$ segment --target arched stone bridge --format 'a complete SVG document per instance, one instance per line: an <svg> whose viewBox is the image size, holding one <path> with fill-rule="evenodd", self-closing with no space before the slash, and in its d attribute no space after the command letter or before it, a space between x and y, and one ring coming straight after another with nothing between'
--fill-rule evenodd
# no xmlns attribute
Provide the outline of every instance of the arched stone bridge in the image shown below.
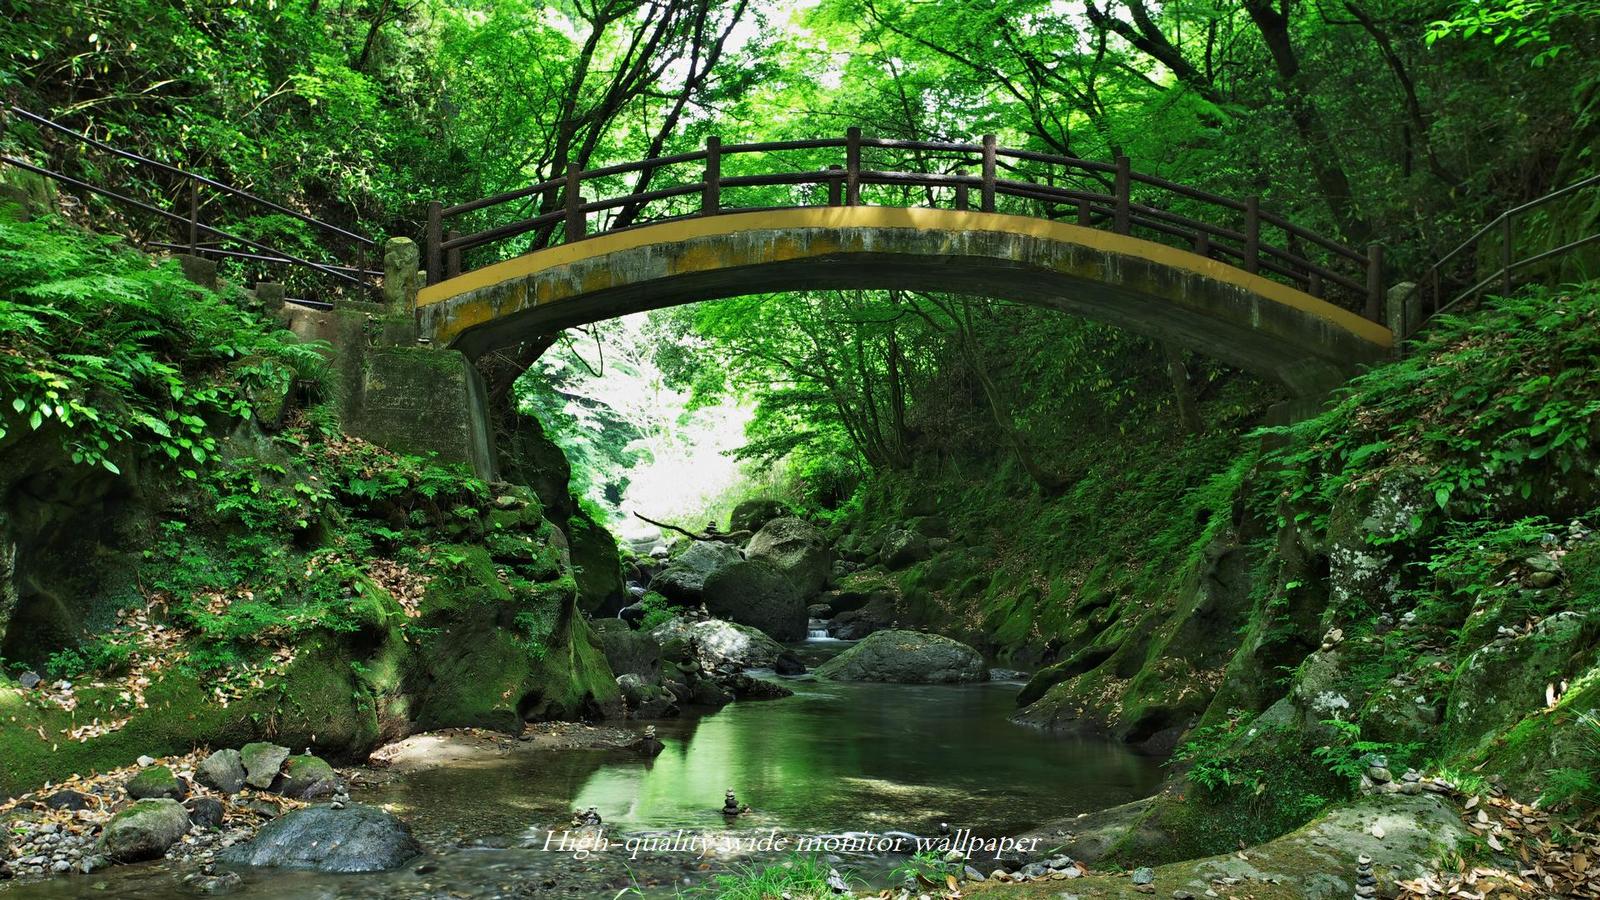
<svg viewBox="0 0 1600 900"><path fill-rule="evenodd" d="M419 293L416 310L422 336L473 356L538 335L639 311L709 299L793 290L897 288L976 295L1052 307L1178 344L1281 382L1298 395L1318 395L1392 349L1392 334L1375 320L1382 289L1380 254L1356 252L1261 211L1255 200L1234 201L1131 172L1124 158L1112 165L998 148L991 137L976 145L863 139L854 129L846 139L721 146L714 140L702 151L582 173L457 207L431 209L426 258L430 284ZM845 149L846 166L724 177L723 162L730 158L835 149ZM864 167L864 153L946 157L977 160L982 175L913 173ZM442 231L444 221L528 198L542 203L543 213L464 236ZM651 178L684 163L704 164L699 182L651 190ZM497 261L481 247L530 235L537 250ZM634 186L598 202L581 196L585 183L601 191L635 175ZM728 208L725 197L758 190L751 206ZM485 257L483 266L462 272L461 252ZM1285 246L1263 241L1263 229L1275 229ZM589 218L598 214L601 234L587 235ZM1002 164L1027 179L997 177ZM809 195L807 188L827 191L825 205ZM1193 211L1222 212L1202 221Z"/></svg>

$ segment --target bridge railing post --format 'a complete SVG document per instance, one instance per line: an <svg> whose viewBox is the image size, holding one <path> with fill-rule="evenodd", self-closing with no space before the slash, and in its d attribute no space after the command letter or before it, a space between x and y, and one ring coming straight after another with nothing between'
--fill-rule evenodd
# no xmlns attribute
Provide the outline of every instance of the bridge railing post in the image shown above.
<svg viewBox="0 0 1600 900"><path fill-rule="evenodd" d="M1076 208L1077 216L1077 224L1083 227L1090 227L1092 224L1092 213L1090 201L1086 199L1078 199Z"/></svg>
<svg viewBox="0 0 1600 900"><path fill-rule="evenodd" d="M720 137L710 135L706 140L705 176L702 197L702 215L715 215L720 211L721 151Z"/></svg>
<svg viewBox="0 0 1600 900"><path fill-rule="evenodd" d="M443 241L442 230L442 203L436 200L431 202L428 207L425 241L426 248L424 265L428 284L436 284L443 279L442 251L441 246Z"/></svg>
<svg viewBox="0 0 1600 900"><path fill-rule="evenodd" d="M955 209L965 211L970 208L969 186L964 183L959 183L955 186L954 201L954 205ZM957 177L963 178L967 178L967 173L961 169L956 172Z"/></svg>
<svg viewBox="0 0 1600 900"><path fill-rule="evenodd" d="M837 207L842 204L842 197L844 177L844 167L836 164L829 166L830 175L827 180L828 206Z"/></svg>
<svg viewBox="0 0 1600 900"><path fill-rule="evenodd" d="M452 278L461 273L462 257L460 248L453 248L445 253L445 277ZM454 241L460 237L460 231L452 230L446 234L447 241Z"/></svg>
<svg viewBox="0 0 1600 900"><path fill-rule="evenodd" d="M1114 179L1114 231L1119 234L1129 234L1131 230L1131 167L1128 157L1118 156L1115 161L1116 167Z"/></svg>
<svg viewBox="0 0 1600 900"><path fill-rule="evenodd" d="M847 130L846 147L846 179L844 203L848 206L857 206L860 202L861 142L861 128L851 127Z"/></svg>
<svg viewBox="0 0 1600 900"><path fill-rule="evenodd" d="M1375 242L1368 245L1367 282L1367 294L1364 315L1369 321L1380 322L1384 295L1384 252L1381 245Z"/></svg>
<svg viewBox="0 0 1600 900"><path fill-rule="evenodd" d="M996 171L997 165L996 136L992 134L984 134L982 140L982 162L980 208L984 212L994 212L996 208Z"/></svg>
<svg viewBox="0 0 1600 900"><path fill-rule="evenodd" d="M568 243L577 242L585 237L586 223L581 209L582 205L580 171L578 165L570 162L567 167L565 189L565 238Z"/></svg>
<svg viewBox="0 0 1600 900"><path fill-rule="evenodd" d="M1260 230L1261 222L1259 197L1251 196L1245 199L1244 249L1243 268L1249 273L1259 273L1260 265Z"/></svg>
<svg viewBox="0 0 1600 900"><path fill-rule="evenodd" d="M189 228L188 241L191 254L198 255L199 182L192 179L189 182Z"/></svg>

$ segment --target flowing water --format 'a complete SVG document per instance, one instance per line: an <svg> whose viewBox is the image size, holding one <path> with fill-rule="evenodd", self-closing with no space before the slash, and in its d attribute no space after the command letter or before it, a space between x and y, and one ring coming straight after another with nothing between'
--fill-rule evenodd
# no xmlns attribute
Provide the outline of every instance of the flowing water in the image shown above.
<svg viewBox="0 0 1600 900"><path fill-rule="evenodd" d="M713 713L656 723L666 749L652 761L619 751L519 752L410 774L384 785L354 791L355 801L385 806L409 820L431 855L419 875L417 867L382 875L340 876L251 872L238 895L255 897L610 896L631 883L667 896L734 861L778 857L726 852L711 860L690 853L647 850L630 860L626 845L582 859L553 851L575 808L597 808L613 842L686 834L755 839L776 834L795 840L808 835L901 832L934 835L942 822L987 838L1011 835L1063 816L1122 803L1148 793L1159 780L1159 765L1109 741L1050 737L1009 723L1018 683L935 686L830 683L806 677L785 680L796 694L783 700L736 703ZM174 896L174 873L160 866L141 866L0 890L0 897L68 897L91 895L131 898ZM900 859L894 854L843 854L838 865L880 875ZM729 787L753 811L729 823L718 811ZM846 645L813 639L802 648L812 662Z"/></svg>

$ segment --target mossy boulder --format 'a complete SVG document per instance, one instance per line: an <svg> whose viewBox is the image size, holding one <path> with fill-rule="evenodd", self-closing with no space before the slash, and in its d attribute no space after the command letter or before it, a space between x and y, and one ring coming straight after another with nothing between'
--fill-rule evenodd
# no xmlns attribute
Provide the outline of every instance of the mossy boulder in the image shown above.
<svg viewBox="0 0 1600 900"><path fill-rule="evenodd" d="M180 840L189 832L191 825L187 810L174 799L145 799L118 813L106 824L98 845L99 852L116 862L127 863L161 858L169 848Z"/></svg>
<svg viewBox="0 0 1600 900"><path fill-rule="evenodd" d="M785 574L803 598L809 598L821 591L828 581L832 563L831 552L821 533L805 521L796 517L780 517L768 521L751 539L745 550L747 558L768 561Z"/></svg>
<svg viewBox="0 0 1600 900"><path fill-rule="evenodd" d="M614 537L585 511L580 509L566 521L565 531L568 541L579 606L584 612L593 613L609 606L612 613L626 604L627 600L620 555Z"/></svg>
<svg viewBox="0 0 1600 900"><path fill-rule="evenodd" d="M129 797L136 800L153 799L166 799L181 800L188 796L188 789L168 766L151 766L134 775L124 786Z"/></svg>
<svg viewBox="0 0 1600 900"><path fill-rule="evenodd" d="M908 683L967 683L987 680L987 671L981 655L971 647L944 636L901 630L888 630L875 633L818 667L815 672L818 676L837 680Z"/></svg>
<svg viewBox="0 0 1600 900"><path fill-rule="evenodd" d="M339 780L335 770L325 761L313 755L292 756L286 761L282 773L271 788L277 793L293 799L306 800L330 797L337 791Z"/></svg>
<svg viewBox="0 0 1600 900"><path fill-rule="evenodd" d="M661 648L659 642L648 632L633 629L628 623L619 619L602 619L591 622L591 627L598 639L611 670L619 677L626 674L637 675L647 683L654 683L659 679L661 666Z"/></svg>
<svg viewBox="0 0 1600 900"><path fill-rule="evenodd" d="M1600 618L1569 610L1545 618L1525 634L1501 638L1473 652L1460 666L1446 707L1445 738L1447 748L1458 753L1475 750L1491 735L1518 722L1530 711L1544 708L1548 689L1587 669L1594 662L1600 630Z"/></svg>
<svg viewBox="0 0 1600 900"><path fill-rule="evenodd" d="M577 590L570 578L515 592L500 580L495 564L482 546L460 545L438 549L455 561L450 576L434 579L421 603L418 623L429 632L411 654L406 681L416 728L479 727L518 732L524 721L551 718L592 718L621 712L620 695L600 644L586 626L577 606Z"/></svg>
<svg viewBox="0 0 1600 900"><path fill-rule="evenodd" d="M707 609L715 616L757 628L778 641L798 641L806 636L808 619L805 600L784 572L767 560L753 559L736 562L719 569L706 578L703 591L703 601Z"/></svg>
<svg viewBox="0 0 1600 900"><path fill-rule="evenodd" d="M742 531L757 532L769 522L787 514L787 507L781 501L770 498L755 498L742 501L736 504L730 515L730 530L736 532Z"/></svg>
<svg viewBox="0 0 1600 900"><path fill-rule="evenodd" d="M737 547L720 541L695 541L649 582L650 590L660 594L669 600L681 604L696 604L702 600L705 580L717 571L743 559Z"/></svg>

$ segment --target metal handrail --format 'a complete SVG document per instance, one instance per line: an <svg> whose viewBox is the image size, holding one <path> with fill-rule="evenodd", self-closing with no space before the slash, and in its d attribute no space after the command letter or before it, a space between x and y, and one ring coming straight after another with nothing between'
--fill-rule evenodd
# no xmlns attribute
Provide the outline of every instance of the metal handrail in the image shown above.
<svg viewBox="0 0 1600 900"><path fill-rule="evenodd" d="M8 156L0 156L1 161L83 191L87 191L187 228L188 243L148 241L146 247L305 268L345 283L368 289L373 285L366 279L383 274L362 264L367 252L378 248L374 240L216 180L97 140L61 123L16 106L5 107L8 114L49 129L71 139L141 166L175 176L189 185L189 211L187 216L60 172ZM200 222L200 186L307 224L318 230L354 244L361 259L355 266L316 262ZM212 235L222 242L231 242L258 252L248 253L201 244L200 234ZM5 119L0 116L0 130L4 129Z"/></svg>
<svg viewBox="0 0 1600 900"><path fill-rule="evenodd" d="M1568 254L1580 247L1600 241L1600 226L1587 235L1527 257L1516 257L1514 222L1523 214L1546 206L1567 196L1589 188L1600 188L1600 174L1578 181L1505 211L1477 230L1464 241L1437 259L1412 286L1397 307L1400 321L1392 324L1396 334L1403 338L1410 338L1419 332L1435 317L1461 304L1476 298L1498 281L1502 295L1509 295L1515 289L1517 271L1533 264ZM1498 234L1501 243L1499 265L1495 270L1449 297L1445 298L1447 265L1465 254L1475 254L1479 244L1491 233ZM1413 308L1416 312L1416 322L1411 321Z"/></svg>
<svg viewBox="0 0 1600 900"><path fill-rule="evenodd" d="M570 164L564 176L484 198L447 206L437 200L429 205L423 258L430 284L463 272L463 253L536 232L530 243L534 251L556 240L574 242L590 237L589 216L617 209L610 228L604 222L595 234L639 226L641 210L663 201L700 195L699 211L684 213L682 202L650 218L654 221L714 215L748 209L724 205L724 190L757 187L813 187L826 189L828 206L861 206L863 186L923 187L931 204L935 191L952 193L953 208L994 212L1002 196L1028 204L1014 211L1052 220L1074 215L1078 225L1177 240L1193 251L1258 274L1278 277L1321 298L1329 288L1371 321L1381 319L1384 288L1383 255L1378 244L1359 251L1262 209L1258 198L1233 199L1132 170L1126 156L1107 162L999 147L991 134L978 143L872 138L851 127L845 137L730 144L709 137L704 149L584 170ZM723 165L729 158L789 151L844 150L844 165L723 176ZM894 171L863 166L862 155L867 148L945 155L954 171ZM537 196L543 197L536 210L465 233L445 227L450 220ZM646 190L659 170L686 163L703 163L701 180ZM1216 210L1209 221L1172 210L1173 200ZM633 190L617 193L614 178L639 174ZM1263 240L1266 227L1281 233L1282 246ZM1031 174L1023 164L1044 165L1047 172ZM599 199L584 196L586 184L595 195L614 192ZM1306 248L1315 248L1322 259L1313 259ZM785 209L816 205L801 201ZM1007 177L998 177L1003 159ZM979 174L962 171L970 164Z"/></svg>

